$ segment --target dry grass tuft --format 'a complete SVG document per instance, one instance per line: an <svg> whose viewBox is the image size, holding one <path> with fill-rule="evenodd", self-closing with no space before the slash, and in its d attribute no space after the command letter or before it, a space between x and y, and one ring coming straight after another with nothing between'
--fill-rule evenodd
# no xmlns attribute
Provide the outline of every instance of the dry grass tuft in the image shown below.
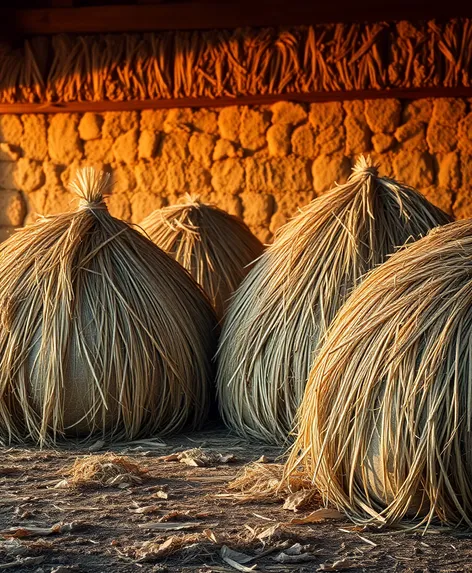
<svg viewBox="0 0 472 573"><path fill-rule="evenodd" d="M92 455L77 459L74 463L72 467L64 472L67 477L67 485L73 487L86 488L118 486L122 484L130 485L142 483L147 475L147 470L142 467L128 458L110 453L102 455Z"/></svg>
<svg viewBox="0 0 472 573"><path fill-rule="evenodd" d="M436 229L423 239L396 254L369 275L341 310L312 368L299 416L299 435L287 467L288 478L302 469L326 499L345 511L356 522L380 525L422 527L437 523L447 526L472 528L472 220L464 220Z"/></svg>
<svg viewBox="0 0 472 573"><path fill-rule="evenodd" d="M252 262L262 254L263 247L259 240L254 236L242 220L212 205L206 204L187 196L187 203L180 205L172 205L153 212L140 224L142 228L155 244L180 263L202 287L212 303L220 320L224 315L228 301L247 273Z"/></svg>
<svg viewBox="0 0 472 573"><path fill-rule="evenodd" d="M217 381L222 413L226 422L241 435L258 441L285 444L293 428L295 415L302 398L313 357L328 328L353 288L358 285L369 270L381 263L400 246L425 235L432 227L449 222L449 217L413 189L378 175L369 159L360 158L348 182L316 199L282 229L245 279L233 298L220 340L218 376Z"/></svg>
<svg viewBox="0 0 472 573"><path fill-rule="evenodd" d="M7 442L33 441L42 444L67 436L89 436L97 432L108 440L131 440L138 437L175 432L186 423L197 425L204 421L209 407L213 373L212 361L217 335L214 312L198 286L180 266L140 233L108 213L104 199L108 177L87 168L79 172L77 180L72 186L81 198L79 209L75 212L45 218L20 230L0 245L0 440Z"/></svg>
<svg viewBox="0 0 472 573"><path fill-rule="evenodd" d="M304 475L294 473L287 479L283 479L284 473L284 466L281 464L265 464L255 462L244 467L238 476L227 485L227 489L233 493L228 496L240 503L274 502L283 502L291 495L296 492L306 490L309 497L315 499L320 497L313 491L311 481ZM308 505L310 500L306 500Z"/></svg>

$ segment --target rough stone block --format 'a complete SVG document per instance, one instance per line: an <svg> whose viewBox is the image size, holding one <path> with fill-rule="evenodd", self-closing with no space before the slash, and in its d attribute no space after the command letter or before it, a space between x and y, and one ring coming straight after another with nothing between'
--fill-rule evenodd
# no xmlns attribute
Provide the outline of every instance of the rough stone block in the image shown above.
<svg viewBox="0 0 472 573"><path fill-rule="evenodd" d="M269 125L268 113L263 111L244 107L241 116L241 121L240 138L241 144L244 149L255 151L262 148L266 145L266 131Z"/></svg>
<svg viewBox="0 0 472 573"><path fill-rule="evenodd" d="M282 190L285 192L296 192L310 190L312 186L309 167L309 161L298 157L291 156L284 158L272 158L266 162L266 182L265 189L271 191Z"/></svg>
<svg viewBox="0 0 472 573"><path fill-rule="evenodd" d="M167 114L167 110L161 109L155 110L145 110L141 111L141 117L140 126L141 130L158 131L162 131Z"/></svg>
<svg viewBox="0 0 472 573"><path fill-rule="evenodd" d="M21 193L16 190L2 190L0 193L0 226L19 226L23 224L24 219L26 212L26 206Z"/></svg>
<svg viewBox="0 0 472 573"><path fill-rule="evenodd" d="M14 174L16 166L15 163L2 161L0 164L0 189L16 189L16 184Z"/></svg>
<svg viewBox="0 0 472 573"><path fill-rule="evenodd" d="M130 222L131 220L131 207L130 200L128 194L124 193L113 193L107 197L107 206L109 211L112 216L125 221Z"/></svg>
<svg viewBox="0 0 472 573"><path fill-rule="evenodd" d="M364 115L354 116L349 114L346 118L344 124L346 132L345 149L346 155L353 155L363 153L369 151L371 148L371 132L364 118Z"/></svg>
<svg viewBox="0 0 472 573"><path fill-rule="evenodd" d="M433 106L432 100L428 99L418 99L410 102L406 102L403 109L402 116L403 122L415 121L427 123L431 118L432 114Z"/></svg>
<svg viewBox="0 0 472 573"><path fill-rule="evenodd" d="M196 132L191 135L189 142L189 151L196 161L208 168L211 166L213 152L215 145L215 139L211 134Z"/></svg>
<svg viewBox="0 0 472 573"><path fill-rule="evenodd" d="M128 112L105 112L103 115L102 135L105 139L109 137L115 139L124 133L138 128L139 124L139 117L137 112L133 111Z"/></svg>
<svg viewBox="0 0 472 573"><path fill-rule="evenodd" d="M365 119L364 115L365 109L364 100L347 100L342 103L342 107L347 116L356 116L360 121L363 117L363 122Z"/></svg>
<svg viewBox="0 0 472 573"><path fill-rule="evenodd" d="M342 104L339 102L325 102L321 103L314 103L310 105L309 120L315 131L320 131L332 127L336 127L342 124L344 116Z"/></svg>
<svg viewBox="0 0 472 573"><path fill-rule="evenodd" d="M240 195L243 206L243 217L245 222L251 229L261 227L261 226L268 225L273 214L274 206L274 200L272 195L265 193L258 193L246 191Z"/></svg>
<svg viewBox="0 0 472 573"><path fill-rule="evenodd" d="M420 190L423 195L433 204L447 213L452 214L453 206L453 191L449 188L443 188L436 185L432 185L428 187Z"/></svg>
<svg viewBox="0 0 472 573"><path fill-rule="evenodd" d="M178 129L185 131L189 131L192 124L193 116L191 108L175 108L168 110L166 118L164 122L163 128L166 133L171 133L175 130Z"/></svg>
<svg viewBox="0 0 472 573"><path fill-rule="evenodd" d="M14 147L8 143L0 143L0 161L9 161L13 162L18 160L20 155L18 151Z"/></svg>
<svg viewBox="0 0 472 573"><path fill-rule="evenodd" d="M309 124L305 124L298 127L293 131L291 141L293 152L298 156L311 158L314 154L315 144L315 138L314 133L312 128Z"/></svg>
<svg viewBox="0 0 472 573"><path fill-rule="evenodd" d="M78 114L64 114L60 113L52 116L50 122L48 132L48 143L49 155L54 162L66 165L76 159L82 157L82 146L80 141L77 127L78 125Z"/></svg>
<svg viewBox="0 0 472 573"><path fill-rule="evenodd" d="M447 126L454 126L465 116L466 105L464 100L459 98L436 98L434 101L432 116L432 121Z"/></svg>
<svg viewBox="0 0 472 573"><path fill-rule="evenodd" d="M198 196L202 196L210 194L212 192L211 179L212 179L210 171L194 160L187 165L186 172L186 178L188 191L191 195Z"/></svg>
<svg viewBox="0 0 472 573"><path fill-rule="evenodd" d="M207 201L216 205L221 209L235 216L242 218L243 209L242 206L242 201L238 195L233 195L223 192L218 192L214 191Z"/></svg>
<svg viewBox="0 0 472 573"><path fill-rule="evenodd" d="M434 171L432 157L426 152L421 152L414 150L401 150L395 156L393 160L393 166L396 179L409 185L417 189L429 187L433 183L434 177Z"/></svg>
<svg viewBox="0 0 472 573"><path fill-rule="evenodd" d="M138 139L138 132L136 128L117 137L112 147L113 154L116 161L128 164L136 163Z"/></svg>
<svg viewBox="0 0 472 573"><path fill-rule="evenodd" d="M454 191L460 187L461 183L461 174L459 156L458 152L452 152L438 158L438 179L439 187L443 189L451 189Z"/></svg>
<svg viewBox="0 0 472 573"><path fill-rule="evenodd" d="M45 175L41 163L25 158L20 158L16 164L16 168L14 174L16 186L14 187L28 193L40 188L45 182Z"/></svg>
<svg viewBox="0 0 472 573"><path fill-rule="evenodd" d="M439 123L433 119L428 125L426 137L429 149L431 153L439 153L443 154L454 150L457 145L457 134L456 127Z"/></svg>
<svg viewBox="0 0 472 573"><path fill-rule="evenodd" d="M99 139L87 141L84 144L84 152L87 162L94 164L103 162L104 163L110 163L113 159L113 154L112 149L114 140L111 138L105 138L103 139Z"/></svg>
<svg viewBox="0 0 472 573"><path fill-rule="evenodd" d="M219 113L218 118L218 126L222 138L235 142L239 140L239 135L241 119L240 109L236 106L231 106L222 109Z"/></svg>
<svg viewBox="0 0 472 573"><path fill-rule="evenodd" d="M20 116L12 114L0 114L0 142L4 142L16 146L20 146L21 144L23 132L23 126L21 121Z"/></svg>
<svg viewBox="0 0 472 573"><path fill-rule="evenodd" d="M228 140L222 139L218 139L216 142L213 154L213 160L216 161L230 157L236 157L238 154L236 147L234 143Z"/></svg>
<svg viewBox="0 0 472 573"><path fill-rule="evenodd" d="M395 141L394 137L392 135L381 133L376 133L372 138L372 143L375 151L379 153L383 153L389 150L393 145Z"/></svg>
<svg viewBox="0 0 472 573"><path fill-rule="evenodd" d="M140 161L137 165L134 166L134 173L139 191L142 191L146 193L161 194L165 192L167 185L167 161L149 162Z"/></svg>
<svg viewBox="0 0 472 573"><path fill-rule="evenodd" d="M99 114L90 112L85 112L81 118L78 125L78 129L80 138L85 141L97 139L101 137L101 127L103 122L103 118Z"/></svg>
<svg viewBox="0 0 472 573"><path fill-rule="evenodd" d="M143 130L140 135L139 139L138 150L138 154L139 158L144 159L152 159L156 154L159 142L160 137L158 132L147 130Z"/></svg>
<svg viewBox="0 0 472 573"><path fill-rule="evenodd" d="M136 180L133 169L127 165L123 164L115 166L112 172L112 194L118 195L127 193L131 193L135 189L136 185Z"/></svg>
<svg viewBox="0 0 472 573"><path fill-rule="evenodd" d="M236 159L230 158L214 163L212 166L211 171L213 188L219 193L224 192L230 194L236 194L243 188L245 172L241 162Z"/></svg>
<svg viewBox="0 0 472 573"><path fill-rule="evenodd" d="M458 134L458 148L463 152L467 154L472 154L472 113L468 113L459 123Z"/></svg>
<svg viewBox="0 0 472 573"><path fill-rule="evenodd" d="M193 113L193 117L192 122L195 129L202 132L212 134L217 134L218 130L218 117L216 112L203 108L201 108Z"/></svg>
<svg viewBox="0 0 472 573"><path fill-rule="evenodd" d="M167 184L166 188L168 193L176 193L181 195L187 191L186 170L185 166L180 160L174 160L168 163L167 170Z"/></svg>
<svg viewBox="0 0 472 573"><path fill-rule="evenodd" d="M23 127L23 136L22 134L20 145L26 157L40 161L44 161L47 157L48 153L48 147L46 131L46 117L42 114L22 115Z"/></svg>
<svg viewBox="0 0 472 573"><path fill-rule="evenodd" d="M328 155L344 149L346 140L346 133L343 125L339 126L332 125L317 133L315 140L315 155Z"/></svg>
<svg viewBox="0 0 472 573"><path fill-rule="evenodd" d="M189 152L188 147L189 137L189 133L181 129L174 130L174 132L163 135L161 147L161 154L163 158L168 160L183 161L187 159Z"/></svg>
<svg viewBox="0 0 472 573"><path fill-rule="evenodd" d="M370 129L375 133L384 132L389 133L393 133L398 126L400 121L401 107L400 101L396 99L377 99L373 100L365 100L365 117Z"/></svg>
<svg viewBox="0 0 472 573"><path fill-rule="evenodd" d="M140 224L147 216L155 210L162 208L167 204L166 198L160 195L157 195L153 193L148 193L143 191L139 191L132 194L130 198L131 216L131 223Z"/></svg>
<svg viewBox="0 0 472 573"><path fill-rule="evenodd" d="M274 156L285 156L290 153L291 133L291 128L290 124L278 123L270 127L267 132L267 140L269 152L269 155Z"/></svg>
<svg viewBox="0 0 472 573"><path fill-rule="evenodd" d="M303 122L307 119L307 113L301 104L285 101L281 101L271 105L272 117L272 122L284 124L297 125Z"/></svg>
<svg viewBox="0 0 472 573"><path fill-rule="evenodd" d="M339 184L345 183L351 172L351 163L348 157L341 154L337 154L331 156L321 155L317 157L313 163L312 171L313 177L313 186L316 192L323 192L332 188L336 183Z"/></svg>

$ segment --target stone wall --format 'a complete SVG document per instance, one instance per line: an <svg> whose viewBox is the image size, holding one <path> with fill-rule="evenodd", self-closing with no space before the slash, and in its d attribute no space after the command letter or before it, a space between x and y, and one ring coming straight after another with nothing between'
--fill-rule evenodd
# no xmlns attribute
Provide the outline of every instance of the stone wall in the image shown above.
<svg viewBox="0 0 472 573"><path fill-rule="evenodd" d="M113 215L138 224L153 209L176 201L186 193L196 194L243 218L263 241L270 241L275 230L302 206L329 188L335 180L341 183L348 176L355 157L361 153L370 153L379 164L382 173L406 182L422 191L436 204L459 218L472 216L472 122L471 101L464 99L444 99L407 101L379 100L335 102L306 105L283 102L261 107L229 107L218 109L179 109L132 112L38 115L0 115L0 241L9 235L14 228L34 219L35 213L50 214L72 209L75 199L66 187L78 166L88 164L102 166L114 172L115 185L108 205Z"/></svg>

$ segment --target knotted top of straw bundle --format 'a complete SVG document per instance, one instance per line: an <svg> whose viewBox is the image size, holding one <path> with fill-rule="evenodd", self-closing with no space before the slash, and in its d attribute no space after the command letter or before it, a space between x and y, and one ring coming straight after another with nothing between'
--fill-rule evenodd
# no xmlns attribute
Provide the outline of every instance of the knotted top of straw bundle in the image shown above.
<svg viewBox="0 0 472 573"><path fill-rule="evenodd" d="M352 169L352 173L351 178L359 175L363 175L378 176L379 174L378 170L378 166L373 164L372 158L369 156L366 157L362 155L357 159L356 163Z"/></svg>
<svg viewBox="0 0 472 573"><path fill-rule="evenodd" d="M104 197L109 194L110 186L110 174L96 169L92 167L85 167L77 171L76 177L70 185L71 190L77 194L80 198L78 210L108 210L104 201Z"/></svg>

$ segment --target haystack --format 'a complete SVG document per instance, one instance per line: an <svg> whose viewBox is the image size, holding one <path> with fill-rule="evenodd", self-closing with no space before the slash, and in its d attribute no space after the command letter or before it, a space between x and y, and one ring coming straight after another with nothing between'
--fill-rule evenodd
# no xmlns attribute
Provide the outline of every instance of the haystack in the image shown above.
<svg viewBox="0 0 472 573"><path fill-rule="evenodd" d="M81 199L77 212L46 218L19 231L0 246L0 435L3 442L30 440L41 443L64 436L88 435L99 431L111 439L134 438L140 435L175 432L185 423L200 423L205 418L209 403L209 390L212 379L211 359L214 351L216 317L200 288L180 266L140 233L108 213L104 200L109 176L88 168L81 170L72 186Z"/></svg>
<svg viewBox="0 0 472 573"><path fill-rule="evenodd" d="M300 412L300 432L288 466L291 470L303 468L326 499L343 509L357 522L395 525L410 522L410 526L424 526L437 522L450 526L472 525L472 222L468 219L436 229L426 237L398 253L370 274L341 310L313 366Z"/></svg>
<svg viewBox="0 0 472 573"><path fill-rule="evenodd" d="M204 290L215 307L219 320L223 317L228 300L246 275L252 262L262 254L263 247L259 240L254 236L242 220L210 204L206 204L187 196L186 204L169 206L151 213L140 225L154 243L179 262L183 267L187 269Z"/></svg>
<svg viewBox="0 0 472 573"><path fill-rule="evenodd" d="M385 177L380 177L369 159L360 158L348 181L315 200L283 228L243 282L230 307L221 338L219 353L218 386L223 416L228 424L239 433L253 439L283 444L292 429L294 416L303 394L314 353L337 312L355 285L360 282L365 273L380 263L399 246L425 235L432 227L449 222L449 217L414 190Z"/></svg>

